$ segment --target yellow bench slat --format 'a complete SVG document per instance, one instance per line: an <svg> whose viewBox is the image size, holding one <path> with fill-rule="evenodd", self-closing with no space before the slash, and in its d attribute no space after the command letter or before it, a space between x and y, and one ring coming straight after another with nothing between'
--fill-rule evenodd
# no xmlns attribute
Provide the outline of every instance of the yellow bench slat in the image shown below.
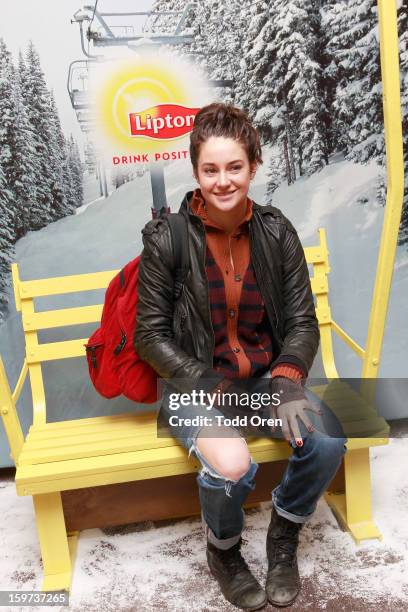
<svg viewBox="0 0 408 612"><path fill-rule="evenodd" d="M136 420L141 420L156 419L156 411L136 412L136 409L135 412L128 412L111 415L107 415L74 419L52 422L40 425L31 425L29 431L43 432L63 430L73 428L81 428L85 426L104 425L108 423L114 427L116 423L121 424L127 421L132 423Z"/></svg>
<svg viewBox="0 0 408 612"><path fill-rule="evenodd" d="M84 345L88 342L88 338L81 338L83 339L69 340L40 344L29 348L26 353L27 363L30 364L54 360L85 356L86 352Z"/></svg>
<svg viewBox="0 0 408 612"><path fill-rule="evenodd" d="M39 312L35 312L22 317L24 331L35 331L45 329L96 322L100 323L103 305L94 305L63 309Z"/></svg>
<svg viewBox="0 0 408 612"><path fill-rule="evenodd" d="M19 286L19 292L21 300L32 298L86 291L106 288L110 281L120 270L107 271L92 273L49 278L29 281L20 281Z"/></svg>
<svg viewBox="0 0 408 612"><path fill-rule="evenodd" d="M119 423L114 426L109 425L103 426L99 425L94 428L87 427L83 430L74 430L73 428L67 431L49 432L31 432L27 435L25 444L31 447L36 446L50 447L57 444L66 445L69 443L74 444L76 443L81 444L85 438L91 442L105 437L112 439L118 437L122 438L130 435L138 437L152 435L156 435L157 427L156 419L152 421L138 422L134 423L126 422L122 425Z"/></svg>
<svg viewBox="0 0 408 612"><path fill-rule="evenodd" d="M133 435L139 435L145 431L152 429L156 429L156 416L152 419L136 420L124 419L105 423L97 423L93 426L87 425L82 429L72 427L46 430L30 430L26 437L26 441L41 440L63 439L69 437L74 437L83 436L89 433L89 435L104 433L108 430L112 437L118 435L120 432L132 430Z"/></svg>
<svg viewBox="0 0 408 612"><path fill-rule="evenodd" d="M46 480L73 477L77 474L83 476L111 470L129 469L133 467L147 467L157 465L165 465L169 463L178 463L188 456L186 450L182 447L172 438L162 438L168 445L155 449L147 449L100 456L74 459L31 465L18 466L16 474L16 482L23 483L32 480ZM266 451L278 445L277 449L288 446L285 442L270 440L263 437L255 441L254 447L255 451ZM55 490L59 490L57 482Z"/></svg>
<svg viewBox="0 0 408 612"><path fill-rule="evenodd" d="M33 439L25 444L18 460L19 466L62 461L113 454L147 450L153 448L160 449L177 443L173 438L157 437L157 427L149 425L150 429L146 429L137 435L136 431L123 431L113 436L108 430L101 434L99 433L94 435L86 434L81 437L69 438L65 440L39 440ZM260 442L256 439L253 448L257 449L265 446L266 441ZM162 452L158 450L158 458Z"/></svg>
<svg viewBox="0 0 408 612"><path fill-rule="evenodd" d="M77 443L68 447L62 444L48 448L36 448L29 445L25 446L19 456L18 461L19 466L28 465L34 465L42 463L58 462L83 458L91 458L108 455L156 449L159 462L160 460L160 448L169 446L168 439L149 436L129 437L129 433L127 437L110 440L107 438L94 441L84 439L82 443Z"/></svg>

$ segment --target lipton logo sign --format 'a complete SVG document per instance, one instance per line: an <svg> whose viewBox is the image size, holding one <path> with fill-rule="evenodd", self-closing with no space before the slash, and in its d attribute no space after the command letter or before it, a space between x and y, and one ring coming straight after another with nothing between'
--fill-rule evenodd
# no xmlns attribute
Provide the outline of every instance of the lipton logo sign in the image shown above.
<svg viewBox="0 0 408 612"><path fill-rule="evenodd" d="M175 104L160 104L140 112L129 113L130 129L131 136L141 136L145 138L162 139L167 140L183 136L192 130L196 114L197 114L200 108L191 108Z"/></svg>

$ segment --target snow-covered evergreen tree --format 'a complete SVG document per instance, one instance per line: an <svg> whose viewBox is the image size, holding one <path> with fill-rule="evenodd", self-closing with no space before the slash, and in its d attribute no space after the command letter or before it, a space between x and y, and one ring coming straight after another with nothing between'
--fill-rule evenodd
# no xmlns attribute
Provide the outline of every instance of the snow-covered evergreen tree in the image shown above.
<svg viewBox="0 0 408 612"><path fill-rule="evenodd" d="M73 196L76 208L83 204L83 169L77 145L71 134L67 144L68 146L68 161L72 179L71 186Z"/></svg>
<svg viewBox="0 0 408 612"><path fill-rule="evenodd" d="M15 220L15 234L16 240L25 235L30 229L30 214L31 208L37 197L37 189L35 181L36 153L33 130L30 124L23 100L21 83L19 71L15 69L14 74L15 78L14 85L14 102L16 110L16 119L13 143L13 158L11 180L11 187L15 195L18 213Z"/></svg>
<svg viewBox="0 0 408 612"><path fill-rule="evenodd" d="M328 41L327 50L332 56L337 68L337 85L333 108L335 115L335 129L338 142L345 150L349 159L360 162L364 162L374 158L383 164L385 151L383 132L382 92L380 68L378 33L378 13L376 0L338 0L326 13L325 25L327 29Z"/></svg>
<svg viewBox="0 0 408 612"><path fill-rule="evenodd" d="M277 83L276 100L286 108L290 126L293 132L293 145L300 175L305 172L309 175L323 167L328 161L328 153L326 146L325 124L323 118L327 113L325 101L319 88L321 77L321 69L318 59L319 50L318 33L320 15L317 4L312 0L293 0L289 2L277 0L270 15L275 28L276 61L272 64L268 79Z"/></svg>
<svg viewBox="0 0 408 612"><path fill-rule="evenodd" d="M11 205L13 194L8 190L4 173L0 163L0 321L1 321L7 306L7 289L11 283L10 266L12 259L14 238L13 223L13 217L11 211Z"/></svg>
<svg viewBox="0 0 408 612"><path fill-rule="evenodd" d="M0 150L0 166L2 174L2 188L8 192L4 197L3 204L4 224L7 224L7 233L12 243L15 241L14 221L17 215L17 209L16 198L11 188L12 177L11 176L11 169L13 162L13 155L12 142L14 138L13 132L14 132L16 120L16 112L13 87L14 79L14 71L12 63L11 55L2 39L0 39ZM5 211L5 206L9 207L7 213Z"/></svg>
<svg viewBox="0 0 408 612"><path fill-rule="evenodd" d="M54 166L51 162L52 158L52 150L50 144L52 138L49 118L50 104L49 93L47 89L38 54L32 42L30 41L24 62L21 56L19 64L23 99L30 124L33 130L35 153L35 181L37 196L31 207L30 216L30 228L34 230L42 228L53 220L53 203L54 199L53 190L56 179Z"/></svg>
<svg viewBox="0 0 408 612"><path fill-rule="evenodd" d="M49 147L52 154L50 160L53 167L54 182L52 191L53 195L53 205L52 209L53 215L53 219L56 220L68 215L74 213L76 207L73 186L73 179L70 166L69 152L65 138L63 134L53 92L50 92L49 99L49 116L50 134Z"/></svg>
<svg viewBox="0 0 408 612"><path fill-rule="evenodd" d="M403 137L404 145L404 157L405 179L404 197L401 227L400 243L408 244L408 7L406 2L401 3L398 14L398 23L400 48L401 100Z"/></svg>
<svg viewBox="0 0 408 612"><path fill-rule="evenodd" d="M267 174L268 180L266 188L266 199L268 204L273 203L273 195L275 191L286 178L287 180L287 173L284 161L284 156L281 150L281 145L277 145L272 148L271 155L268 166Z"/></svg>
<svg viewBox="0 0 408 612"><path fill-rule="evenodd" d="M272 105L275 100L274 91L269 87L265 86L264 80L268 74L274 51L273 38L274 34L272 24L269 20L269 10L266 2L260 2L241 9L247 24L246 35L242 42L242 58L239 64L239 77L236 84L236 100L239 105L243 106L248 113L256 119L257 126L262 135L263 139L270 142L273 136L271 129L271 120L274 109Z"/></svg>
<svg viewBox="0 0 408 612"><path fill-rule="evenodd" d="M10 201L12 212L14 240L16 240L25 234L29 229L30 207L36 196L34 167L35 161L35 150L33 144L33 135L22 99L21 86L19 75L12 62L11 56L2 40L0 38L0 156L7 187L11 194Z"/></svg>

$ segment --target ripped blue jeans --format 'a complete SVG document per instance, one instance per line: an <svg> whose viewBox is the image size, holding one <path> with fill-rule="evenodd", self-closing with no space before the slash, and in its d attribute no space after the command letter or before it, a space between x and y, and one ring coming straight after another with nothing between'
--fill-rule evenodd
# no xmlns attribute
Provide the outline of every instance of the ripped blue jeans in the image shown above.
<svg viewBox="0 0 408 612"><path fill-rule="evenodd" d="M319 499L336 473L346 450L346 441L341 426L332 412L315 396L305 389L306 394L314 403L318 403L323 415L308 411L308 415L315 428L310 434L301 421L298 421L304 445L298 448L295 442L291 440L292 453L280 484L271 492L272 502L278 514L292 521L299 523L305 523L313 513ZM247 472L237 480L228 480L210 465L197 447L197 438L203 428L201 424L175 426L170 424L169 417L175 414L169 409L167 389L165 390L159 419L171 433L188 451L196 456L202 466L197 478L203 526L208 540L219 548L226 549L238 542L244 527L245 515L242 507L248 495L255 487L255 476L259 466L251 457ZM191 418L204 413L203 407L187 405L180 407L177 411L178 417ZM229 426L232 436L237 436L246 444L245 438L236 428ZM278 439L284 439L280 430L268 436ZM225 415L213 408L212 417L219 416L222 421ZM328 420L330 424L331 436L326 433ZM265 437L265 431L259 430L259 437Z"/></svg>

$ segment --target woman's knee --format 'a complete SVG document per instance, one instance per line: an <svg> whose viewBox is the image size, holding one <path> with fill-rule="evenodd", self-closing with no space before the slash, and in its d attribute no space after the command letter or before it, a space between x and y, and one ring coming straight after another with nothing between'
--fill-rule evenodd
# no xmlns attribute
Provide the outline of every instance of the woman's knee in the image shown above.
<svg viewBox="0 0 408 612"><path fill-rule="evenodd" d="M248 472L251 464L251 459L247 445L245 440L239 436L220 438L213 438L203 435L202 429L196 440L196 446L199 452L210 466L212 466L217 473L227 480L237 481Z"/></svg>
<svg viewBox="0 0 408 612"><path fill-rule="evenodd" d="M333 461L337 461L342 458L346 451L346 445L347 439L342 437L328 437L330 436L314 437L313 434L310 438L314 447L314 451L319 457L320 461L324 464L329 463Z"/></svg>

